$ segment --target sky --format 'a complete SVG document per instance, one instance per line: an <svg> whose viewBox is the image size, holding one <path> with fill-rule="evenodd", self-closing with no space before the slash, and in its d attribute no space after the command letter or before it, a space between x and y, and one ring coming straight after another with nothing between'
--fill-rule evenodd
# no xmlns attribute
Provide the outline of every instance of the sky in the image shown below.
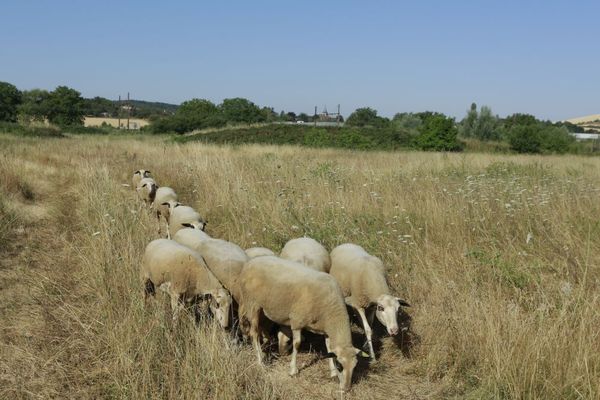
<svg viewBox="0 0 600 400"><path fill-rule="evenodd" d="M439 111L462 119L471 103L490 106L500 117L517 112L535 114L538 118L555 120L600 113L600 1L327 1L151 1L53 1L3 0L0 6L0 81L10 82L23 90L35 88L52 89L62 84L79 90L84 97L100 96L115 99L130 92L133 99L178 103L193 98L204 98L219 103L225 98L246 97L260 106L312 114L315 106L334 111L339 103L344 116L359 107L369 106L388 118L398 112Z"/></svg>

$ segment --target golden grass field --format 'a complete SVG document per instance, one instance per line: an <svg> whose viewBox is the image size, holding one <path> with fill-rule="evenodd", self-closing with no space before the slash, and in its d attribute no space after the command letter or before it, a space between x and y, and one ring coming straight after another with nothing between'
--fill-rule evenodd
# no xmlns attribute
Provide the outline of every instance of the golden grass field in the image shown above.
<svg viewBox="0 0 600 400"><path fill-rule="evenodd" d="M183 202L192 205L209 219L207 233L247 247L264 245L278 252L288 239L308 234L331 248L345 242L356 242L385 261L392 290L411 304L412 330L400 341L382 335L375 343L380 359L370 366L363 363L355 370L355 383L345 399L600 399L600 158L571 156L526 156L405 152L360 152L283 147L222 147L193 144L175 145L159 137L72 137L61 139L36 139L0 135L0 398L52 398L339 399L338 382L328 378L327 361L306 346L299 358L300 376L287 377L289 356L272 360L264 369L256 365L252 346L232 343L229 335L207 321L196 329L191 315L181 319L175 332L170 329L163 301L144 309L138 262L146 244L157 236L155 219L137 202L129 182L134 169L149 168L159 184L174 187ZM355 346L362 346L361 328L356 325Z"/></svg>

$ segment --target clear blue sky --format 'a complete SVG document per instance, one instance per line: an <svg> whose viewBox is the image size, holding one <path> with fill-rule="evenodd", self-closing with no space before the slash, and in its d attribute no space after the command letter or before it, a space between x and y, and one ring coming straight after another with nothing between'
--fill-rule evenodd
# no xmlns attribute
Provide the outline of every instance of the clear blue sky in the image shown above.
<svg viewBox="0 0 600 400"><path fill-rule="evenodd" d="M63 84L79 90L86 97L101 96L113 99L130 91L133 98L176 103L196 97L219 102L226 97L245 97L262 106L309 113L315 105L333 110L339 102L345 115L360 106L371 106L387 117L397 112L434 110L462 117L472 101L489 106L501 116L515 112L528 112L545 119L555 120L600 112L600 1L591 1L310 1L296 2L274 1L48 1L4 0L0 6L0 80L11 82L21 89L41 88L50 89Z"/></svg>

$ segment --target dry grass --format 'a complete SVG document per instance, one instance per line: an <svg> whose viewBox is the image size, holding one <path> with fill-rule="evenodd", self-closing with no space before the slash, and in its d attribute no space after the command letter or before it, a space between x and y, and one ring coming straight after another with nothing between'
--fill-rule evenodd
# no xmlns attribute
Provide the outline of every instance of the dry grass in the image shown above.
<svg viewBox="0 0 600 400"><path fill-rule="evenodd" d="M336 382L328 379L327 363L315 353L303 352L299 377L287 377L289 357L274 361L263 370L257 366L250 346L232 344L228 336L208 322L198 329L183 319L174 333L165 321L165 305L158 301L148 311L143 309L138 261L145 245L156 237L155 220L135 202L132 189L121 186L138 167L152 170L159 184L172 186L183 200L207 215L209 233L246 247L263 246L279 251L287 239L309 234L330 248L347 241L358 243L385 260L393 290L411 303L412 333L401 345L384 336L378 344L380 361L360 370L348 399L445 398L593 399L600 397L600 246L599 159L570 156L517 156L404 152L386 153L252 146L235 148L198 145L165 144L160 138L129 139L116 137L27 140L1 136L0 185L10 209L29 217L41 214L40 222L31 224L34 272L18 270L32 290L10 296L35 297L31 304L6 306L3 324L16 328L4 331L0 394L22 397L157 398L268 399L338 398ZM32 329L33 342L23 339L19 328L30 319L42 321ZM35 196L27 201L17 182L27 182ZM21 265L27 253L13 251L4 254ZM35 366L36 370L25 370L19 354ZM26 307L27 319L16 316ZM361 335L356 334L356 346L362 345ZM46 212L30 211L36 205Z"/></svg>

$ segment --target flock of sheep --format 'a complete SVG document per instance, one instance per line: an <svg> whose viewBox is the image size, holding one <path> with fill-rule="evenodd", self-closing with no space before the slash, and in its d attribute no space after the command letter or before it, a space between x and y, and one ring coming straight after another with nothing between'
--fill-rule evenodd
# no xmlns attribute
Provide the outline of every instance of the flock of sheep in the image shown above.
<svg viewBox="0 0 600 400"><path fill-rule="evenodd" d="M204 232L206 221L191 207L181 205L174 190L168 187L159 187L148 170L137 170L132 177L138 195L156 215L158 222L158 232L161 236L161 218L166 221L167 239L155 239L147 245L142 261L141 274L144 284L144 303L159 288L170 296L173 321L187 304L192 302L197 313L199 300L207 300L209 309L221 326L227 328L235 322L243 335L251 338L261 365L263 356L262 344L276 332L280 354L286 353L292 340L290 375L297 375L296 357L302 338L302 329L324 336L331 377L338 377L341 389L349 390L358 355L368 355L353 346L347 305L356 310L360 316L368 344L369 356L375 361L372 339L373 314L384 325L391 336L399 333L398 316L400 307L410 305L391 294L388 286L382 261L355 244L342 244L328 253L324 246L313 239L305 237L291 240L285 244L279 256L267 248L257 247L244 250L229 241L213 238Z"/></svg>

